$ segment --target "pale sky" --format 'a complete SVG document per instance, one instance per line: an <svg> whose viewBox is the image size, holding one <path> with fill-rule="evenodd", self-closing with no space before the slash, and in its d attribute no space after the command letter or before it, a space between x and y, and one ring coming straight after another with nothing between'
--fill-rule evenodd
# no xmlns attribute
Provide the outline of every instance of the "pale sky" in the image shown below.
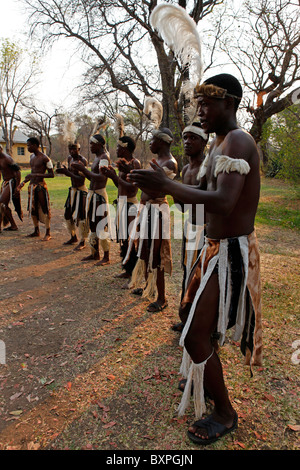
<svg viewBox="0 0 300 470"><path fill-rule="evenodd" d="M76 102L76 93L73 92L75 86L79 84L81 72L81 62L79 56L74 55L70 49L71 43L66 39L67 46L61 41L54 45L52 51L45 56L40 64L43 74L41 78L42 82L39 93L37 91L37 98L44 102L46 106L53 107L60 105L67 110ZM0 0L0 13L1 17L0 30L0 40L5 38L18 43L22 47L26 47L24 43L29 27L27 23L26 15L22 14L22 10L23 4L17 0Z"/></svg>

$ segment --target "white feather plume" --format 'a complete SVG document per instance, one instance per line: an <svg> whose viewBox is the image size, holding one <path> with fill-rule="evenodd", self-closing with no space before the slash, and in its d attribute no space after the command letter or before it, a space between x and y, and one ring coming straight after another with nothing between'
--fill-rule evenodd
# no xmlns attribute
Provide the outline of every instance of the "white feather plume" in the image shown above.
<svg viewBox="0 0 300 470"><path fill-rule="evenodd" d="M156 98L149 96L145 97L143 113L151 120L151 122L155 129L158 129L161 123L163 115L163 109L162 105Z"/></svg>
<svg viewBox="0 0 300 470"><path fill-rule="evenodd" d="M76 133L77 131L75 123L72 121L67 117L66 117L64 121L63 130L64 138L65 142L73 144L75 142L76 138Z"/></svg>
<svg viewBox="0 0 300 470"><path fill-rule="evenodd" d="M116 118L115 125L115 131L118 136L118 138L120 138L124 136L124 121L123 116L117 113L116 115L115 113L115 120Z"/></svg>
<svg viewBox="0 0 300 470"><path fill-rule="evenodd" d="M150 23L154 29L156 29L167 46L173 51L175 55L181 62L183 66L188 66L191 74L196 73L196 82L200 81L202 76L202 64L201 41L200 36L197 30L197 26L195 22L188 14L185 9L177 5L164 4L157 5L153 10L150 17Z"/></svg>

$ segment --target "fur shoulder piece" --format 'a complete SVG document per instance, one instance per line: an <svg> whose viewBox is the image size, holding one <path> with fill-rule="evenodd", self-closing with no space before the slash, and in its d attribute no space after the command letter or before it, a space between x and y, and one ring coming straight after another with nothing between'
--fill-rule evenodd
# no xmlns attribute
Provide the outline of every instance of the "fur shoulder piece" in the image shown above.
<svg viewBox="0 0 300 470"><path fill-rule="evenodd" d="M216 163L214 173L215 178L220 173L224 173L237 172L242 175L245 175L249 173L250 169L250 167L247 161L243 159L237 159L224 155L220 155L215 158Z"/></svg>
<svg viewBox="0 0 300 470"><path fill-rule="evenodd" d="M206 170L207 168L209 155L207 155L201 165L199 169L199 171L197 177L197 181L200 181L202 177L204 177L206 174Z"/></svg>

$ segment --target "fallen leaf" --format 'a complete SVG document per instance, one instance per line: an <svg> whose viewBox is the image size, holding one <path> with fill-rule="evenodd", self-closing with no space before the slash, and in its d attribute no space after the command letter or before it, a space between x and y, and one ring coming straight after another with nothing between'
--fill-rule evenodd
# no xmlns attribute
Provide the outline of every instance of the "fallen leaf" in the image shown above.
<svg viewBox="0 0 300 470"><path fill-rule="evenodd" d="M18 416L22 414L23 412L23 410L17 410L9 412L9 414L13 415L14 416Z"/></svg>
<svg viewBox="0 0 300 470"><path fill-rule="evenodd" d="M300 431L300 425L288 425L288 429L289 428L292 430L296 432Z"/></svg>
<svg viewBox="0 0 300 470"><path fill-rule="evenodd" d="M112 427L116 424L118 424L114 421L108 423L104 425L103 424L103 428L107 429L108 428Z"/></svg>

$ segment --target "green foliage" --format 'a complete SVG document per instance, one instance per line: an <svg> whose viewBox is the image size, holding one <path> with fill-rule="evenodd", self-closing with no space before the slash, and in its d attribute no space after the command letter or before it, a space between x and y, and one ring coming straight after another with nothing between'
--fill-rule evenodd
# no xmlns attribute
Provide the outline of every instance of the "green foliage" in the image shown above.
<svg viewBox="0 0 300 470"><path fill-rule="evenodd" d="M278 177L289 181L297 185L300 180L300 161L299 157L300 151L300 106L297 104L286 109L266 122L263 129L263 134L261 144L268 155L268 163L265 169L266 176L271 177Z"/></svg>

